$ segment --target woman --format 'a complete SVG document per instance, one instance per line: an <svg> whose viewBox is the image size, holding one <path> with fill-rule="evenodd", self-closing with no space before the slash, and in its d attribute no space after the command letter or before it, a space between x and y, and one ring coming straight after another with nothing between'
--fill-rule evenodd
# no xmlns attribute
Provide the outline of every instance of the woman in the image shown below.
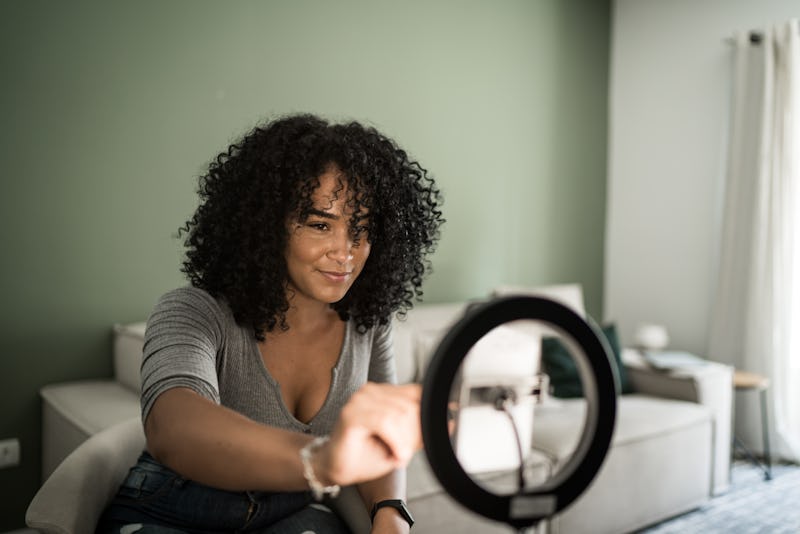
<svg viewBox="0 0 800 534"><path fill-rule="evenodd" d="M391 315L407 310L421 294L421 283L442 222L439 191L424 169L386 137L357 123L331 124L312 115L289 116L257 128L217 157L200 181L200 207L180 232L188 249L183 269L192 285L163 295L148 321L142 368L142 411L147 447L102 518L97 532L348 532L340 518L316 502L342 485L355 484L373 518L373 532L407 532L412 521L400 501L405 493L404 466L420 444L418 386L396 386L390 327Z"/></svg>

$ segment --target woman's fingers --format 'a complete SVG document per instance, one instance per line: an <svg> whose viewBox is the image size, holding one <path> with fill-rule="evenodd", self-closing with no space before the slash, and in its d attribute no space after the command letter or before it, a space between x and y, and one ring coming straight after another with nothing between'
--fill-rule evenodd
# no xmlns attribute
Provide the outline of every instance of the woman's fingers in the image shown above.
<svg viewBox="0 0 800 534"><path fill-rule="evenodd" d="M369 418L365 429L373 433L375 437L383 441L396 458L403 462L407 462L416 450L422 446L421 434L420 413L421 386L415 384L399 386L369 383L357 393L358 398L354 400L354 407L358 414L366 413Z"/></svg>
<svg viewBox="0 0 800 534"><path fill-rule="evenodd" d="M401 386L368 383L351 397L341 414L330 443L331 477L342 483L351 483L376 478L406 464L421 446L420 406L421 390L420 385L405 385Z"/></svg>

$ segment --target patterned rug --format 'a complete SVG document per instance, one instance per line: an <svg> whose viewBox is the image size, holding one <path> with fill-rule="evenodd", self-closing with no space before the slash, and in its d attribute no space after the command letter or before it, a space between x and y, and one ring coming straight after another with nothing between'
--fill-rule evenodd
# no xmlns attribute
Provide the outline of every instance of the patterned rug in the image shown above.
<svg viewBox="0 0 800 534"><path fill-rule="evenodd" d="M796 465L777 465L772 468L773 480L764 481L762 471L751 464L738 460L734 465L731 476L731 488L724 494L713 499L699 509L641 531L648 534L692 534L696 533L775 534L800 534L800 467Z"/></svg>

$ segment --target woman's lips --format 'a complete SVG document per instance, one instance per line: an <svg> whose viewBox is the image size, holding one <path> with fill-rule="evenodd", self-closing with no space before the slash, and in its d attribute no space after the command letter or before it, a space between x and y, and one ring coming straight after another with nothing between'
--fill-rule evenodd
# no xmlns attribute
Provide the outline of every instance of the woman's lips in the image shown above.
<svg viewBox="0 0 800 534"><path fill-rule="evenodd" d="M338 283L345 282L350 278L351 272L322 271L321 271L319 272L330 281Z"/></svg>

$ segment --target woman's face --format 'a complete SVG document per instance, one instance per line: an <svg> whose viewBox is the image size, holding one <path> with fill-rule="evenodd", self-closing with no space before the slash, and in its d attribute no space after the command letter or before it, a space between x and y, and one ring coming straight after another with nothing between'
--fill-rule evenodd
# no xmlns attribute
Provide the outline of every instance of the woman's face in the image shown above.
<svg viewBox="0 0 800 534"><path fill-rule="evenodd" d="M368 220L365 212L354 229L352 223L353 209L346 205L349 191L338 170L334 166L319 177L320 185L312 195L313 209L305 220L291 218L288 222L289 235L285 256L288 273L288 295L291 305L299 305L303 300L328 304L336 302L343 298L361 272L370 252L367 230Z"/></svg>

